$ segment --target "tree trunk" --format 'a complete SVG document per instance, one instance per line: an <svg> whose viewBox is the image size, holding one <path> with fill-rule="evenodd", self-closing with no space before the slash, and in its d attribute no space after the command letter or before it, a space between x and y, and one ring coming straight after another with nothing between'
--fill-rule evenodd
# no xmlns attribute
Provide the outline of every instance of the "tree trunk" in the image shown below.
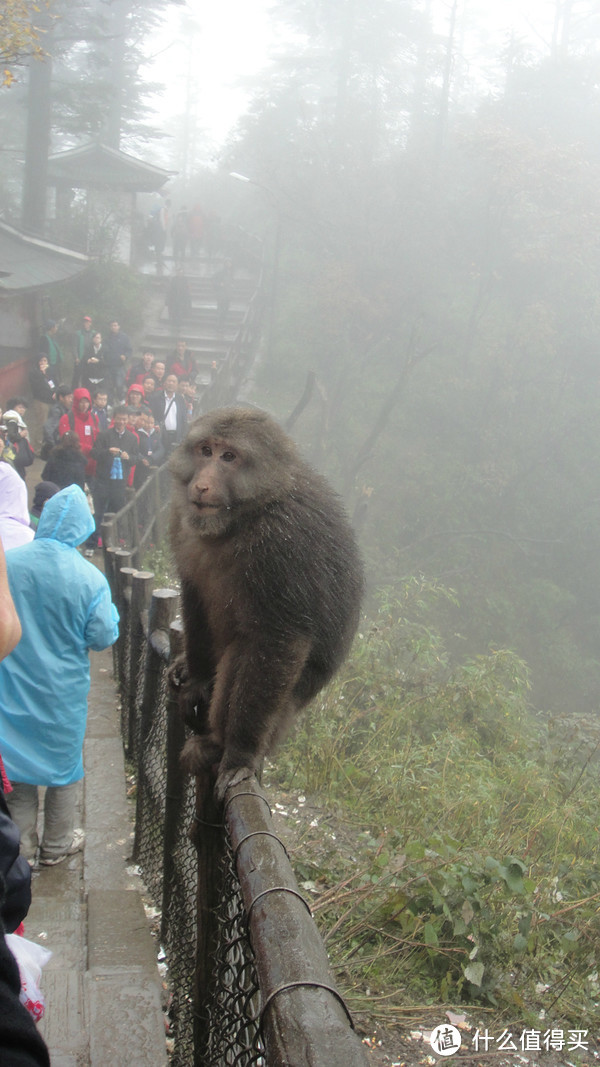
<svg viewBox="0 0 600 1067"><path fill-rule="evenodd" d="M439 164L442 157L446 142L450 102L450 93L452 76L458 0L453 0L450 17L450 26L448 36L439 111L438 116L435 144L435 157Z"/></svg>
<svg viewBox="0 0 600 1067"><path fill-rule="evenodd" d="M42 236L44 232L46 213L48 157L50 146L52 58L47 54L42 60L31 59L29 63L29 72L27 102L27 122L24 177L21 220L23 229L31 233Z"/></svg>
<svg viewBox="0 0 600 1067"><path fill-rule="evenodd" d="M114 3L109 33L110 37L109 64L113 90L111 94L108 112L104 129L103 140L107 146L118 150L120 146L122 127L123 97L126 90L126 72L125 67L126 47L127 16L130 6L129 0L118 0Z"/></svg>

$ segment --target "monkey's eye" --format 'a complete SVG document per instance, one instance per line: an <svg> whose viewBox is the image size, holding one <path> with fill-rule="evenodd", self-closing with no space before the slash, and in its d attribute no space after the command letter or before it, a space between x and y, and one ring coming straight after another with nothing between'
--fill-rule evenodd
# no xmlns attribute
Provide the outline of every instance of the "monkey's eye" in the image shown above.
<svg viewBox="0 0 600 1067"><path fill-rule="evenodd" d="M209 445L205 444L199 444L195 446L194 450L198 456L199 455L206 457L210 457L212 454L212 450Z"/></svg>
<svg viewBox="0 0 600 1067"><path fill-rule="evenodd" d="M229 451L223 452L221 457L225 462L230 463L236 460L236 453Z"/></svg>

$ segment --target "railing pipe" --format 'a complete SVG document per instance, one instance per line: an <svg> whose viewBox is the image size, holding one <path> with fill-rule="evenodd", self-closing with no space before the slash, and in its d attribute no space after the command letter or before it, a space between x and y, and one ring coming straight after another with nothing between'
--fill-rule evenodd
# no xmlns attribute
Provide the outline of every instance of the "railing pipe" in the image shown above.
<svg viewBox="0 0 600 1067"><path fill-rule="evenodd" d="M306 902L300 893L283 845L273 832L269 805L255 778L251 777L229 790L226 799L225 815L236 862L261 993L261 1026L269 1067L287 1067L291 1064L306 1067L359 1067L367 1062L362 1042L353 1030L348 1012L332 978L325 948Z"/></svg>

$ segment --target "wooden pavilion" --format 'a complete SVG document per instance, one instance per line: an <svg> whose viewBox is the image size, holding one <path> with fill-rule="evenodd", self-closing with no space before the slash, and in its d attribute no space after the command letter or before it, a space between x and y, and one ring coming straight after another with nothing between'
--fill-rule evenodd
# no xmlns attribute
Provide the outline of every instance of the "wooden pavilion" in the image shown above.
<svg viewBox="0 0 600 1067"><path fill-rule="evenodd" d="M48 227L70 245L92 255L109 255L132 265L136 263L140 237L146 218L138 211L137 196L141 193L158 193L174 173L98 142L91 142L82 146L52 155L48 161L48 185L55 190L52 218L48 218Z"/></svg>

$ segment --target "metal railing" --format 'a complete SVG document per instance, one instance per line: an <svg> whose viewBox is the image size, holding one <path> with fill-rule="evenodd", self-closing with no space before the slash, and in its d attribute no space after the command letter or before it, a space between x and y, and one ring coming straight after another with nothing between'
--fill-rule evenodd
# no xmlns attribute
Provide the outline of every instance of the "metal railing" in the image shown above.
<svg viewBox="0 0 600 1067"><path fill-rule="evenodd" d="M168 662L182 650L182 627L176 616L180 598L174 589L153 590L153 574L132 569L129 550L108 548L108 575L122 621L115 660L122 707L123 734L128 756L135 765L137 778L135 856L151 897L161 913L161 940L167 956L172 996L170 1012L174 1036L173 1067L238 1065L347 1067L366 1063L364 1049L331 975L326 953L308 904L299 891L284 845L274 831L268 800L253 775L229 790L224 808L215 807L212 776L186 778L180 770L179 755L188 733L176 697L166 682Z"/></svg>
<svg viewBox="0 0 600 1067"><path fill-rule="evenodd" d="M145 553L164 542L167 530L171 482L168 468L165 463L162 467L153 469L144 483L137 491L127 490L129 498L126 504L119 512L105 514L101 527L105 564L110 569L111 559L106 550L126 550L130 553L129 560L137 565L141 563Z"/></svg>

